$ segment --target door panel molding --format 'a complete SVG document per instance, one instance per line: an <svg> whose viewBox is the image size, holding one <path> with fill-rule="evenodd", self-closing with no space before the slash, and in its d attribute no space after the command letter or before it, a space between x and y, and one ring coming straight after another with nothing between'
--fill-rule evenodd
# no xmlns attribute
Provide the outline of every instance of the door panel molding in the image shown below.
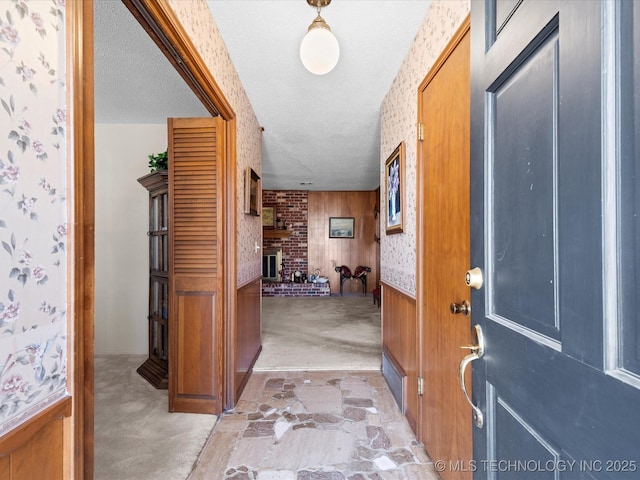
<svg viewBox="0 0 640 480"><path fill-rule="evenodd" d="M500 35L496 37L495 32L487 31L486 63L491 71L500 70L505 72L517 67L517 59L519 54L524 52L525 56L537 47L536 42L532 42L538 32L552 31L558 22L557 9L550 2L545 2L538 8L532 8L530 4L522 3L501 30ZM491 17L491 2L485 3L487 19ZM544 41L544 37L537 37L537 42Z"/></svg>
<svg viewBox="0 0 640 480"><path fill-rule="evenodd" d="M491 429L494 435L491 439L492 447L495 456L488 460L496 462L503 460L522 462L527 466L534 462L534 470L538 465L551 466L557 465L561 459L561 453L544 435L537 431L533 423L498 396L496 399L495 414L492 419L494 424ZM509 437L509 442L502 442L501 447L504 449L500 451L495 441L495 433L498 431ZM527 452L519 458L518 452L510 452L509 448L515 445Z"/></svg>
<svg viewBox="0 0 640 480"><path fill-rule="evenodd" d="M525 58L518 59L518 67L500 76L500 83L494 81L487 95L486 123L488 128L487 169L495 174L487 177L487 211L485 227L486 243L491 260L486 269L488 303L487 313L503 319L504 324L525 327L520 331L537 333L536 338L546 337L559 343L561 339L558 311L558 280L557 195L558 75L557 34L545 32L543 42ZM525 124L532 121L547 128L543 137L539 129L527 129ZM527 254L535 248L538 254L533 258ZM514 138L512 128L520 133ZM548 92L548 97L540 100Z"/></svg>
<svg viewBox="0 0 640 480"><path fill-rule="evenodd" d="M507 405L525 419L527 424L551 445L577 460L640 460L636 442L618 441L623 438L638 439L640 435L636 430L639 416L637 409L639 394L632 386L620 384L616 379L558 352L549 352L546 346L537 343L491 322L487 322L484 328L486 337L492 339L487 346L487 356L491 355L491 363L510 366L502 371L489 371L481 395L479 385L474 382L474 394L489 424L493 422L500 402ZM499 435L488 428L486 433L474 429L474 440L493 441L490 435ZM524 381L537 387L533 389L523 388ZM521 378L521 385L512 381L514 377ZM483 453L478 458L491 458ZM631 472L627 478L635 478ZM600 407L590 411L595 405ZM552 376L551 372L560 372ZM614 441L604 439L619 439Z"/></svg>
<svg viewBox="0 0 640 480"><path fill-rule="evenodd" d="M491 4L493 13L493 19L491 31L496 38L499 35L501 31L515 13L522 3L521 0L504 0L498 1L494 0Z"/></svg>
<svg viewBox="0 0 640 480"><path fill-rule="evenodd" d="M621 66L622 60L630 61L637 53L636 45L640 38L640 8L636 2L605 3L603 34L603 63L607 72L603 80L603 139L603 198L602 213L604 225L603 245L604 255L604 270L603 275L604 289L605 367L607 372L620 380L640 389L640 315L637 294L640 283L637 276L640 269L640 254L636 246L640 222L636 215L640 193L637 161L633 161L640 151L640 139L637 133L640 122L640 105L629 100L635 97L640 90L640 66L637 62Z"/></svg>

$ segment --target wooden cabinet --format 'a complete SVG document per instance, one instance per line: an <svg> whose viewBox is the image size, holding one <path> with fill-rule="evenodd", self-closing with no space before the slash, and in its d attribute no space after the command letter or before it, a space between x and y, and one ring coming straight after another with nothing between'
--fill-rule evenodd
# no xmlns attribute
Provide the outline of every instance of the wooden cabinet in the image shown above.
<svg viewBox="0 0 640 480"><path fill-rule="evenodd" d="M164 170L149 174L138 179L139 183L147 189L149 193L149 292L148 335L149 343L147 360L137 369L138 373L158 389L168 389L168 303L169 299L168 258L169 239L168 234L168 172Z"/></svg>

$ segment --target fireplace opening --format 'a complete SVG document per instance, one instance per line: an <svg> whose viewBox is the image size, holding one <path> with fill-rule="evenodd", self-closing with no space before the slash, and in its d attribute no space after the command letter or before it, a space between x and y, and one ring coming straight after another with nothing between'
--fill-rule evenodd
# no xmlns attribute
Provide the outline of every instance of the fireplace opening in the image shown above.
<svg viewBox="0 0 640 480"><path fill-rule="evenodd" d="M282 261L282 250L275 248L268 248L263 250L263 261L262 274L263 280L278 282L282 281L280 273Z"/></svg>

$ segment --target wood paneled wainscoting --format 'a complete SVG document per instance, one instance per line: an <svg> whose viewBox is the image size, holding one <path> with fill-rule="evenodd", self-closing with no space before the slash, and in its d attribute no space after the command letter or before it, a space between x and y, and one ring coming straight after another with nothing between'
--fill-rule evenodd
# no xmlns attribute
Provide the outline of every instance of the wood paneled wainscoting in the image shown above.
<svg viewBox="0 0 640 480"><path fill-rule="evenodd" d="M21 480L40 478L50 480L61 480L70 478L70 473L72 454L65 449L66 440L71 434L70 424L71 406L72 402L71 397L67 397L52 405L28 420L19 428L14 429L0 440L0 480Z"/></svg>
<svg viewBox="0 0 640 480"><path fill-rule="evenodd" d="M416 431L418 415L418 393L417 389L418 375L418 360L417 355L418 335L416 311L416 300L406 294L383 282L382 287L382 342L384 359L391 363L396 371L405 376L402 408L413 430Z"/></svg>
<svg viewBox="0 0 640 480"><path fill-rule="evenodd" d="M234 356L235 388L235 400L237 401L249 378L249 374L262 349L261 342L261 277L239 288L237 292L237 310L236 339Z"/></svg>

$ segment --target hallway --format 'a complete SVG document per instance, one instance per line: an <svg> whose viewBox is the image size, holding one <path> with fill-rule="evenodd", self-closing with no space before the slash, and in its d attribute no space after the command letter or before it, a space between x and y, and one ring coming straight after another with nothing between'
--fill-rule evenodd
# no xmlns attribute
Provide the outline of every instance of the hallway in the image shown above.
<svg viewBox="0 0 640 480"><path fill-rule="evenodd" d="M205 446L189 479L194 480L215 479L260 480L439 480L438 476L422 445L417 442L405 418L397 406L381 373L376 371L329 371L299 372L254 372L236 408L222 415Z"/></svg>
<svg viewBox="0 0 640 480"><path fill-rule="evenodd" d="M252 371L314 371L349 370L356 371L381 369L382 350L381 343L381 311L372 302L372 297L352 296L309 297L262 297L262 351Z"/></svg>

